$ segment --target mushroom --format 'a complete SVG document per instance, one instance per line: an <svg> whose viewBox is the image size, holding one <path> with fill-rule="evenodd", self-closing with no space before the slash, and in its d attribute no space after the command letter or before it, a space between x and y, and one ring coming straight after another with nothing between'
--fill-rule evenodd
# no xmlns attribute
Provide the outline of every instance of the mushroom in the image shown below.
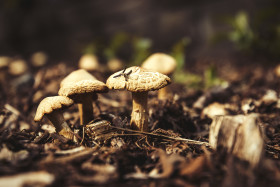
<svg viewBox="0 0 280 187"><path fill-rule="evenodd" d="M28 71L28 67L26 61L22 59L19 59L15 60L10 63L9 64L9 73L13 75L14 76L18 76L23 74L27 72Z"/></svg>
<svg viewBox="0 0 280 187"><path fill-rule="evenodd" d="M141 67L151 70L156 71L160 73L164 74L168 76L172 76L170 75L175 71L177 63L175 59L171 56L163 53L154 53L144 61ZM158 98L161 99L166 99L168 94L168 89L167 87L163 87L165 88L159 90L158 94Z"/></svg>
<svg viewBox="0 0 280 187"><path fill-rule="evenodd" d="M6 56L0 56L0 82L1 84L5 82L6 82L6 77L7 71L9 67L9 63L11 62L11 58Z"/></svg>
<svg viewBox="0 0 280 187"><path fill-rule="evenodd" d="M123 62L119 59L115 58L110 59L107 63L107 66L110 71L113 72L121 70L124 66Z"/></svg>
<svg viewBox="0 0 280 187"><path fill-rule="evenodd" d="M130 123L133 129L144 131L148 131L148 112L147 107L148 91L151 91L160 89L171 83L171 79L167 76L155 71L147 70L140 67L135 66L128 68L115 73L108 78L106 84L111 89L115 89L119 90L121 89L125 89L132 92L132 96L133 106Z"/></svg>
<svg viewBox="0 0 280 187"><path fill-rule="evenodd" d="M79 61L79 67L80 69L84 69L88 71L94 71L98 70L100 65L99 64L98 60L96 56L92 54L86 54L82 56Z"/></svg>
<svg viewBox="0 0 280 187"><path fill-rule="evenodd" d="M104 93L108 91L108 87L102 82L96 79L96 78L86 71L82 69L71 72L68 76L64 78L60 85L60 88L58 94L62 96L66 96L69 97L74 100L75 103L78 103L79 112L80 116L80 123L81 125L89 123L93 118L93 112L92 101L97 99L97 94L95 93Z"/></svg>
<svg viewBox="0 0 280 187"><path fill-rule="evenodd" d="M38 67L36 68L44 66L47 62L48 61L48 57L46 53L42 52L37 52L33 54L32 54L31 58L30 61L31 59L31 63L34 67Z"/></svg>
<svg viewBox="0 0 280 187"><path fill-rule="evenodd" d="M72 131L65 121L62 112L62 110L66 108L71 106L74 102L73 100L67 97L61 96L51 96L53 97L48 97L42 100L39 105L36 112L34 119L35 122L41 121L44 115L49 119L56 129L57 132L67 138L72 140L73 138L73 133Z"/></svg>

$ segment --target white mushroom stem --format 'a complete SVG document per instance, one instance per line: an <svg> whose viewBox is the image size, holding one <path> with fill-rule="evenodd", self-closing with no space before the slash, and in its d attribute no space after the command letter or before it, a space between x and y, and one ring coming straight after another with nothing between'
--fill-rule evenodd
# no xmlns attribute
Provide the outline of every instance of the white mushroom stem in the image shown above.
<svg viewBox="0 0 280 187"><path fill-rule="evenodd" d="M56 129L57 132L61 135L67 138L72 140L74 135L73 136L73 131L71 129L65 121L63 115L60 111L53 111L53 112L46 115L48 119L49 119Z"/></svg>
<svg viewBox="0 0 280 187"><path fill-rule="evenodd" d="M135 129L141 131L148 131L148 115L147 104L148 92L132 92L133 109L132 110L131 119L130 123L133 129Z"/></svg>
<svg viewBox="0 0 280 187"><path fill-rule="evenodd" d="M80 118L80 125L85 125L89 123L89 122L93 120L93 110L92 101L97 99L97 94L93 94L95 95L87 95L83 96L83 97L78 105L79 112Z"/></svg>

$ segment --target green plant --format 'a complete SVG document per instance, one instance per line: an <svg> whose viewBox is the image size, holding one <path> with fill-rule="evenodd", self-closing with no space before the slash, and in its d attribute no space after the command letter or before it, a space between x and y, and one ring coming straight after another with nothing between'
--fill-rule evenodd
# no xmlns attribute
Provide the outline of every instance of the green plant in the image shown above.
<svg viewBox="0 0 280 187"><path fill-rule="evenodd" d="M152 45L152 40L147 38L135 37L134 37L132 41L133 51L132 61L132 65L139 65L151 54L150 50Z"/></svg>
<svg viewBox="0 0 280 187"><path fill-rule="evenodd" d="M170 55L174 57L176 59L177 63L176 71L174 72L173 77L174 82L186 85L187 87L196 88L201 88L203 85L203 80L201 76L188 72L184 69L185 59L185 49L191 42L190 38L186 37L183 38L173 45Z"/></svg>
<svg viewBox="0 0 280 187"><path fill-rule="evenodd" d="M232 29L228 34L228 39L234 43L237 47L238 49L243 50L249 50L251 47L254 41L254 34L249 24L249 18L246 12L242 11L239 11L236 16L228 19L228 23L231 25Z"/></svg>
<svg viewBox="0 0 280 187"><path fill-rule="evenodd" d="M177 72L183 70L185 61L185 49L191 42L190 38L186 37L183 38L176 43L174 45L171 50L171 54L170 55L174 57L176 59L177 63L176 73Z"/></svg>
<svg viewBox="0 0 280 187"><path fill-rule="evenodd" d="M250 15L247 12L243 11L238 12L235 16L227 17L225 22L230 26L230 30L225 33L220 33L215 36L214 39L216 42L222 39L226 39L234 43L238 50L245 52L249 52L250 55L264 56L269 59L279 59L280 55L280 34L279 11L280 11L279 4L280 3L275 0L265 6L259 9Z"/></svg>
<svg viewBox="0 0 280 187"><path fill-rule="evenodd" d="M189 88L202 89L203 87L203 77L196 74L191 73L186 71L177 71L173 76L173 81L177 83L182 84Z"/></svg>
<svg viewBox="0 0 280 187"><path fill-rule="evenodd" d="M93 42L92 42L88 44L82 49L82 54L95 54L97 51L96 44Z"/></svg>
<svg viewBox="0 0 280 187"><path fill-rule="evenodd" d="M128 34L121 32L113 36L113 37L110 42L110 43L107 48L104 49L104 56L109 60L113 58L115 58L117 57L117 53L120 48L129 40L129 38Z"/></svg>
<svg viewBox="0 0 280 187"><path fill-rule="evenodd" d="M224 80L218 77L217 70L216 72L216 67L212 65L211 65L206 69L204 71L204 88L206 89L211 88L211 87L220 85L221 86L227 86L228 84L229 83Z"/></svg>

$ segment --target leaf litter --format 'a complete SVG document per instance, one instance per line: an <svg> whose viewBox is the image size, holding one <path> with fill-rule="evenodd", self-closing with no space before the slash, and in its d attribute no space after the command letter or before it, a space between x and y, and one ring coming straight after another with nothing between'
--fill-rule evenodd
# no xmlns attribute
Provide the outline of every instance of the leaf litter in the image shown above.
<svg viewBox="0 0 280 187"><path fill-rule="evenodd" d="M6 91L0 93L1 98L0 125L0 181L0 185L27 186L72 186L76 185L117 186L121 185L150 186L255 186L277 186L280 182L280 165L279 161L280 149L279 99L276 93L280 83L277 77L262 80L260 76L248 76L238 80L226 88L215 87L210 90L182 90L180 85L175 84L171 85L174 94L173 98L166 101L159 101L154 93L150 94L149 106L150 132L141 132L130 129L129 124L131 104L128 93L124 92L110 92L101 96L95 108L95 120L84 126L79 125L78 110L74 105L65 112L65 118L67 122L75 132L75 142L71 141L55 133L47 120L43 120L39 125L32 121L38 104L44 97L56 95L61 80L74 69L63 64L59 64L32 73L34 84L27 84L27 88L20 90L16 94L8 91L11 83L1 84L1 90ZM259 114L260 126L264 131L265 151L261 166L257 168L251 168L249 163L231 154L223 154L211 148L208 142L209 131L212 120L208 114L201 114L204 108L215 102L219 103L231 115L254 113ZM259 72L265 77L273 70ZM11 74L11 79L15 79ZM30 90L27 94L26 90Z"/></svg>

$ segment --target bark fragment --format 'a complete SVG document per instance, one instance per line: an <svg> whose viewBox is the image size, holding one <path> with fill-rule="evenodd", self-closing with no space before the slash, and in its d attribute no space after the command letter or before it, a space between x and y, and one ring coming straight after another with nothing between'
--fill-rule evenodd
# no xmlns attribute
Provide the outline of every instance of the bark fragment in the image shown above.
<svg viewBox="0 0 280 187"><path fill-rule="evenodd" d="M264 146L263 135L258 122L258 116L255 114L251 114L249 115L223 116L216 116L213 121L210 128L209 139L209 144L215 149L220 152L232 154L242 160L248 161L252 167L257 167L260 163L263 156Z"/></svg>

